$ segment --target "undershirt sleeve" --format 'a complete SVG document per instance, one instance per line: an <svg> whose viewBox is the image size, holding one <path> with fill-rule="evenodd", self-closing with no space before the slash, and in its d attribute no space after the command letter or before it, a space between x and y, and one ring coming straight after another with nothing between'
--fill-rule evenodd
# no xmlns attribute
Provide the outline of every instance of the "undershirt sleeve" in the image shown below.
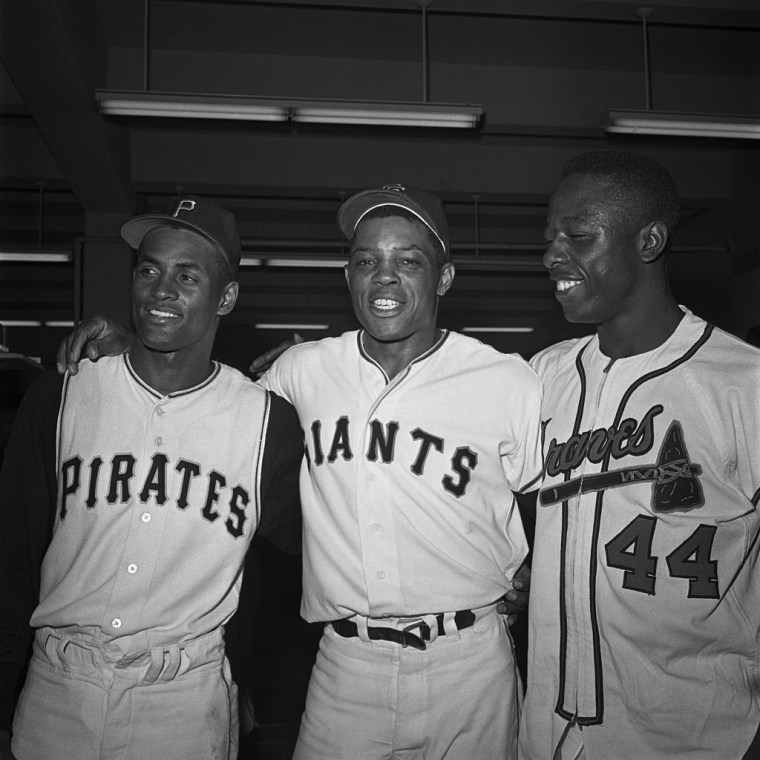
<svg viewBox="0 0 760 760"><path fill-rule="evenodd" d="M29 656L32 633L29 621L39 599L41 564L51 538L55 514L56 494L56 431L64 378L51 370L36 378L27 391L20 405L5 449L0 477L0 728L9 731L16 699L19 676Z"/></svg>
<svg viewBox="0 0 760 760"><path fill-rule="evenodd" d="M278 548L291 554L300 552L302 523L299 493L299 475L304 452L303 434L293 405L268 390L271 406L265 439L261 483L261 513L257 534L265 537Z"/></svg>

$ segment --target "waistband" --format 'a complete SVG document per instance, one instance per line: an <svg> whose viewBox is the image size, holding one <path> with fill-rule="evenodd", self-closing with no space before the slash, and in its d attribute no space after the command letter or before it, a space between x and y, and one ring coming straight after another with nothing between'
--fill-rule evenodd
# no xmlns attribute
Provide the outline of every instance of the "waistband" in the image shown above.
<svg viewBox="0 0 760 760"><path fill-rule="evenodd" d="M91 673L101 673L107 670L127 674L130 678L144 682L170 681L199 667L213 663L221 663L224 659L224 642L223 629L219 628L203 636L174 644L157 646L126 653L119 652L112 643L98 640L86 634L67 632L43 626L35 632L34 654L54 667L72 675L86 676Z"/></svg>
<svg viewBox="0 0 760 760"><path fill-rule="evenodd" d="M495 602L484 607L453 612L434 613L416 616L370 618L360 615L333 621L329 625L341 636L345 638L357 637L364 641L384 640L394 642L404 647L411 647L421 650L426 649L427 644L435 642L439 637L458 635L460 631L470 628L483 619L498 615Z"/></svg>

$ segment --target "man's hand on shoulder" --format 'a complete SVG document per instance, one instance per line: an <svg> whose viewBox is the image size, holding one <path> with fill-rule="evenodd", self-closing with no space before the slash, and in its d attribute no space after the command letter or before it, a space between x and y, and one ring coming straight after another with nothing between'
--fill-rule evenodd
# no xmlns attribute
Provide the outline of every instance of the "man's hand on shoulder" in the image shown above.
<svg viewBox="0 0 760 760"><path fill-rule="evenodd" d="M63 374L67 370L73 375L77 374L79 361L84 358L88 358L93 361L104 355L118 355L126 352L131 348L136 336L119 323L101 315L96 315L82 322L63 340L59 346L56 358L56 367L59 374Z"/></svg>
<svg viewBox="0 0 760 760"><path fill-rule="evenodd" d="M249 368L249 372L255 380L258 380L261 376L267 372L277 358L288 349L294 345L305 342L304 340L298 333L294 333L292 339L284 341L273 348L258 356L253 360Z"/></svg>

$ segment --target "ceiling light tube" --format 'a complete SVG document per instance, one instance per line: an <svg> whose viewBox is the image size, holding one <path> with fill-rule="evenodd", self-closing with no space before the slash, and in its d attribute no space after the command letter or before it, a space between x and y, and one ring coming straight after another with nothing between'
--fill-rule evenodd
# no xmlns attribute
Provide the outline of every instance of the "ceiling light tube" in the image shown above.
<svg viewBox="0 0 760 760"><path fill-rule="evenodd" d="M45 252L41 251L37 252L27 251L6 251L0 253L0 262L23 262L46 263L69 263L72 259L72 254L69 252Z"/></svg>
<svg viewBox="0 0 760 760"><path fill-rule="evenodd" d="M510 327L501 327L474 326L461 328L461 333L532 333L536 329L533 327L520 327L516 326Z"/></svg>
<svg viewBox="0 0 760 760"><path fill-rule="evenodd" d="M343 268L346 263L345 257L332 259L324 258L285 258L281 254L272 257L266 256L249 257L245 255L241 257L240 266L256 266L318 268Z"/></svg>
<svg viewBox="0 0 760 760"><path fill-rule="evenodd" d="M8 328L37 327L53 327L70 328L74 326L74 320L5 320L0 317L0 326Z"/></svg>
<svg viewBox="0 0 760 760"><path fill-rule="evenodd" d="M604 131L609 133L681 136L740 139L760 139L760 118L714 114L684 113L648 111L626 111L610 109L604 122Z"/></svg>
<svg viewBox="0 0 760 760"><path fill-rule="evenodd" d="M482 109L478 106L462 106L437 104L371 103L356 102L317 106L294 105L293 120L304 123L320 123L428 127L457 128L472 128L476 127L482 115Z"/></svg>
<svg viewBox="0 0 760 760"><path fill-rule="evenodd" d="M274 98L228 95L110 90L96 90L95 97L103 114L114 116L143 116L178 118L223 119L265 121L293 121L308 123L408 126L417 127L471 128L477 127L484 113L480 105L377 101L368 101Z"/></svg>
<svg viewBox="0 0 760 760"><path fill-rule="evenodd" d="M202 95L153 92L96 90L96 97L102 113L108 115L237 120L262 121L287 121L289 114L288 106L281 101L239 96Z"/></svg>
<svg viewBox="0 0 760 760"><path fill-rule="evenodd" d="M257 329L282 330L290 331L295 330L327 330L331 326L328 324L317 324L295 323L257 323L253 326Z"/></svg>

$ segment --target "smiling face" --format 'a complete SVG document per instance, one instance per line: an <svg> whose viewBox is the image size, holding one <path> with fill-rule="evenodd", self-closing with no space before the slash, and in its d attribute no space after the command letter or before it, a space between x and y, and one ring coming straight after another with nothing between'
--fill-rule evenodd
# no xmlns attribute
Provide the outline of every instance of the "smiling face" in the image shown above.
<svg viewBox="0 0 760 760"><path fill-rule="evenodd" d="M132 309L133 319L142 347L162 353L181 352L209 361L219 316L229 313L234 306L237 295L237 283L226 282L216 258L221 255L214 245L201 236L187 229L167 227L161 227L147 233L140 246L132 281Z"/></svg>
<svg viewBox="0 0 760 760"><path fill-rule="evenodd" d="M571 322L601 325L635 315L641 310L646 293L644 265L639 254L640 225L626 211L623 205L612 200L612 188L606 179L580 174L570 176L561 183L550 203L545 236L548 247L542 259L555 285L555 296L562 306L566 319Z"/></svg>
<svg viewBox="0 0 760 760"><path fill-rule="evenodd" d="M414 357L424 352L434 344L437 338L436 318L438 297L444 295L453 281L454 269L450 263L441 263L437 252L430 239L428 230L422 222L400 216L367 218L358 225L352 242L346 276L355 314L376 348L382 349L382 344L403 344L404 349Z"/></svg>

